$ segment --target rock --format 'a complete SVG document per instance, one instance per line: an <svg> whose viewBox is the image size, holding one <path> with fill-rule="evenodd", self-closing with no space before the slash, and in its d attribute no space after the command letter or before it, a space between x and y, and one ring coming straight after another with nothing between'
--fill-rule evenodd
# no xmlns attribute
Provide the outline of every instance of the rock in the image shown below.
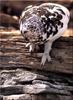
<svg viewBox="0 0 73 100"><path fill-rule="evenodd" d="M72 100L73 96L72 97L70 96L64 96L53 94L42 94L44 95L40 94L36 95L22 94L18 94L20 95L15 95L5 96L1 96L0 100L55 100L53 99L58 100L65 100L63 99L68 100Z"/></svg>
<svg viewBox="0 0 73 100"><path fill-rule="evenodd" d="M27 94L18 94L20 95L15 95L7 96L3 96L3 100L32 100L31 97L31 95Z"/></svg>
<svg viewBox="0 0 73 100"><path fill-rule="evenodd" d="M9 85L15 85L16 83L17 82L13 81L13 79L6 79L4 82L3 86L4 84L4 86Z"/></svg>
<svg viewBox="0 0 73 100"><path fill-rule="evenodd" d="M37 83L37 84L32 85L28 85L24 87L23 92L24 90L24 93L34 94L47 93L54 93L55 95L55 93L59 94L70 95L70 92L66 90L60 90L52 88L48 85L44 84Z"/></svg>
<svg viewBox="0 0 73 100"><path fill-rule="evenodd" d="M20 71L17 72L17 77L19 78L15 79L17 82L25 82L23 83L28 82L30 82L34 80L48 80L48 77L47 77L43 75L38 74L40 73L37 74L33 72L25 71L21 71L20 75L18 72Z"/></svg>
<svg viewBox="0 0 73 100"><path fill-rule="evenodd" d="M62 89L51 88L49 85L37 83L38 84L28 85L10 85L2 86L4 85L0 86L0 94L2 95L6 95L19 94L40 94L45 93L43 94L48 93L58 94L65 95L71 95L70 91Z"/></svg>
<svg viewBox="0 0 73 100"><path fill-rule="evenodd" d="M48 80L48 77L45 76L38 73L39 74L37 74L33 72L23 70L19 69L15 70L10 71L12 70L7 70L1 71L0 80L0 84L3 84L4 86L9 85L22 84L23 82L23 84L27 83L28 84L32 82L34 80L46 80L44 81Z"/></svg>
<svg viewBox="0 0 73 100"><path fill-rule="evenodd" d="M13 17L7 14L1 13L0 14L0 26L10 27L11 26L15 27L17 30L19 27L19 23L18 19L16 19Z"/></svg>
<svg viewBox="0 0 73 100"><path fill-rule="evenodd" d="M18 86L14 85L7 85L5 86L1 85L0 88L0 95L8 95L19 94L23 94L24 93L23 90L23 86L20 86L16 85Z"/></svg>
<svg viewBox="0 0 73 100"><path fill-rule="evenodd" d="M42 94L44 95L41 94L39 95L32 95L32 100L72 100L73 99L73 95L72 97L70 96L66 96L53 94Z"/></svg>
<svg viewBox="0 0 73 100"><path fill-rule="evenodd" d="M33 94L46 93L48 91L48 87L50 87L44 84L35 84L33 85L28 85L23 88L24 94L25 92L28 93Z"/></svg>
<svg viewBox="0 0 73 100"><path fill-rule="evenodd" d="M57 84L51 83L47 81L37 80L33 80L32 84L45 84L51 87L52 88L57 89L66 90L73 91L73 86L66 86L61 84Z"/></svg>

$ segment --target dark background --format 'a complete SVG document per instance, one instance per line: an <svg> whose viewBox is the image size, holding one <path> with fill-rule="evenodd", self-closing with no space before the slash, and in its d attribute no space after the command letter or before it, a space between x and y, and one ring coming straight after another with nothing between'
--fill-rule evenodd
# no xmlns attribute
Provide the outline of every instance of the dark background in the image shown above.
<svg viewBox="0 0 73 100"><path fill-rule="evenodd" d="M22 11L24 10L24 8L30 5L37 5L41 4L45 2L52 2L61 4L68 8L71 14L71 16L69 26L71 28L73 28L73 0L1 0L0 3L0 26L3 25L5 26L6 23L8 24L12 24L13 23L10 21L7 20L10 18L6 19L7 15L10 15L10 17L13 16L17 16L17 19L19 19ZM15 22L16 26L15 24L14 27L18 28L18 20L16 24ZM8 23L6 22L11 22L11 23Z"/></svg>

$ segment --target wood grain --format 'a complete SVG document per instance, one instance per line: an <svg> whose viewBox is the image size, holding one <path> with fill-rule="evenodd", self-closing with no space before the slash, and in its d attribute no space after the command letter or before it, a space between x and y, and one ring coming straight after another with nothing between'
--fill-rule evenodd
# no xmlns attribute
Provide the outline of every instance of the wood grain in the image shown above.
<svg viewBox="0 0 73 100"><path fill-rule="evenodd" d="M36 56L36 52L31 55L28 51L27 47L26 49L25 46L26 42L21 35L22 34L18 34L13 32L13 34L7 34L6 32L2 34L1 33L0 31L0 37L1 35L0 42L0 69L4 69L8 68L10 69L19 68L23 67L21 68L26 68L38 70L50 71L55 72L59 72L64 73L73 74L73 37L62 37L53 43L52 50L50 54L51 54L53 60L51 61L53 62L46 62L45 66L41 66L40 64L41 60L41 58L39 58Z"/></svg>

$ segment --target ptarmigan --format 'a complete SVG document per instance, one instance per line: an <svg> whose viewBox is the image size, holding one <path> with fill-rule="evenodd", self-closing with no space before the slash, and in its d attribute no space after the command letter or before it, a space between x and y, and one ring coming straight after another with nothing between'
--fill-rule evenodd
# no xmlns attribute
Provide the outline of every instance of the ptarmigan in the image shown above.
<svg viewBox="0 0 73 100"><path fill-rule="evenodd" d="M69 10L65 7L59 4L51 3L44 3L38 6L30 6L25 9L22 13L20 20L20 30L25 39L29 40L28 41L27 47L28 45L29 47L29 52L35 51L34 50L34 45L37 45L41 43L41 42L44 43L45 47L44 48L44 52L42 56L41 64L44 65L47 59L49 63L50 60L51 62L51 58L49 54L49 53L51 49L52 43L57 39L62 36L62 35L67 28L68 27L68 23L70 18L70 14Z"/></svg>

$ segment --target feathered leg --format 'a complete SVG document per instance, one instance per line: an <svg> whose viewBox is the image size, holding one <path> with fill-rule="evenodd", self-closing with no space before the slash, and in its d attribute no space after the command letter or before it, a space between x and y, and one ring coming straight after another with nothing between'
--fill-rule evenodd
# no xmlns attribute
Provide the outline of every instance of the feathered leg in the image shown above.
<svg viewBox="0 0 73 100"><path fill-rule="evenodd" d="M51 58L49 54L51 50L52 42L51 41L47 41L45 44L44 52L42 57L41 64L44 65L46 61L47 59L49 63L51 60Z"/></svg>

